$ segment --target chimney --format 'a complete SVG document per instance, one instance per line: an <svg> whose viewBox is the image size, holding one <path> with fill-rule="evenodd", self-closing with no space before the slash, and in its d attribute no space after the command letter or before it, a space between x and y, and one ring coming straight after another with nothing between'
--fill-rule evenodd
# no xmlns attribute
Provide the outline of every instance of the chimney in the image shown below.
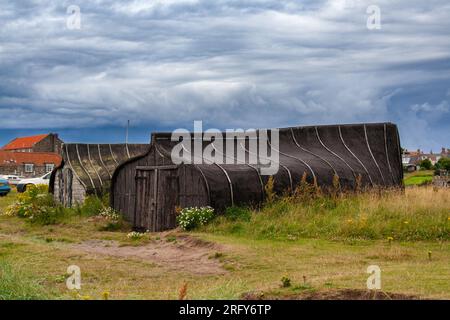
<svg viewBox="0 0 450 320"><path fill-rule="evenodd" d="M441 154L445 154L446 152L446 150L443 146L442 149Z"/></svg>

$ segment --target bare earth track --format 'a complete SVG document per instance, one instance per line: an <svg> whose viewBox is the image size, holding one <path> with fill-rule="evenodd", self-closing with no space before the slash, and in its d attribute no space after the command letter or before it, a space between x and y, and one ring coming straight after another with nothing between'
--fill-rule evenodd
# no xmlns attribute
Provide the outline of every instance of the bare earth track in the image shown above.
<svg viewBox="0 0 450 320"><path fill-rule="evenodd" d="M223 250L222 246L191 237L187 236L178 236L175 241L168 241L162 237L160 240L153 240L147 244L138 246L120 245L118 241L96 240L89 240L73 246L73 249L79 251L93 255L104 255L127 258L132 258L149 261L156 264L162 268L175 271L182 271L198 275L205 275L222 274L226 273L217 259L210 259L211 255L220 250Z"/></svg>

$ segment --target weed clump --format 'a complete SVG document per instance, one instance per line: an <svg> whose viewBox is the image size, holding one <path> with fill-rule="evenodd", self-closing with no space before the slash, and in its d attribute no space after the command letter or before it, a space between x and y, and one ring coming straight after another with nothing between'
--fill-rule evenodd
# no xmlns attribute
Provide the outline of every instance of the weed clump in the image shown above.
<svg viewBox="0 0 450 320"><path fill-rule="evenodd" d="M284 275L281 279L281 286L282 288L286 288L291 286L291 279L289 277L285 276Z"/></svg>

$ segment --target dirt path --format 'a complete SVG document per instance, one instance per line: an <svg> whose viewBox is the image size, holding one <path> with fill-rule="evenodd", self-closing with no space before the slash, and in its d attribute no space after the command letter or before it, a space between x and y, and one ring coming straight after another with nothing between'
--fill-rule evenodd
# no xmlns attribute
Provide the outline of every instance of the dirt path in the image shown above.
<svg viewBox="0 0 450 320"><path fill-rule="evenodd" d="M95 255L104 255L127 258L135 258L150 261L160 266L169 270L182 271L201 275L222 274L226 273L218 259L211 257L217 252L221 252L224 248L217 244L208 242L188 236L178 236L175 241L168 241L163 235L160 240L154 240L149 243L137 246L121 246L117 241L95 240L84 241L80 244L74 245L73 249Z"/></svg>

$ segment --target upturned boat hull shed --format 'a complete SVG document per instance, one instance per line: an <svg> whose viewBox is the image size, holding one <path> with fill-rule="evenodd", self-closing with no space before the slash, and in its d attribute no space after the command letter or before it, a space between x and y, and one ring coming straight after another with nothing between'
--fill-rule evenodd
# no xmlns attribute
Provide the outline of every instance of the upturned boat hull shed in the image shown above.
<svg viewBox="0 0 450 320"><path fill-rule="evenodd" d="M120 165L113 174L111 185L111 206L122 213L137 229L160 231L176 227L176 208L196 206L211 206L218 212L222 212L229 206L257 204L263 202L265 198L264 188L270 176L261 175L259 161L264 160L259 157L256 165L235 159L234 164L229 164L229 152L223 152L224 164L211 163L183 164L175 164L171 157L172 150L179 142L172 142L170 133L158 133L152 135L151 145L147 153L129 160ZM293 190L301 183L303 175L311 183L315 183L323 189L336 187L336 178L340 189L353 190L357 187L363 189L374 187L403 187L403 174L401 162L400 143L397 127L391 123L332 125L297 127L279 129L279 150L271 150L278 153L279 170L274 175L274 191L279 194ZM249 138L242 141L233 140L235 150L241 148L247 160L251 154ZM212 142L202 142L203 151ZM215 149L216 155L221 150Z"/></svg>
<svg viewBox="0 0 450 320"><path fill-rule="evenodd" d="M62 144L62 156L63 160L60 166L53 171L50 180L49 189L53 196L55 201L67 207L83 203L87 195L94 195L101 196L105 193L109 192L113 173L120 164L129 159L146 153L149 148L149 144Z"/></svg>

